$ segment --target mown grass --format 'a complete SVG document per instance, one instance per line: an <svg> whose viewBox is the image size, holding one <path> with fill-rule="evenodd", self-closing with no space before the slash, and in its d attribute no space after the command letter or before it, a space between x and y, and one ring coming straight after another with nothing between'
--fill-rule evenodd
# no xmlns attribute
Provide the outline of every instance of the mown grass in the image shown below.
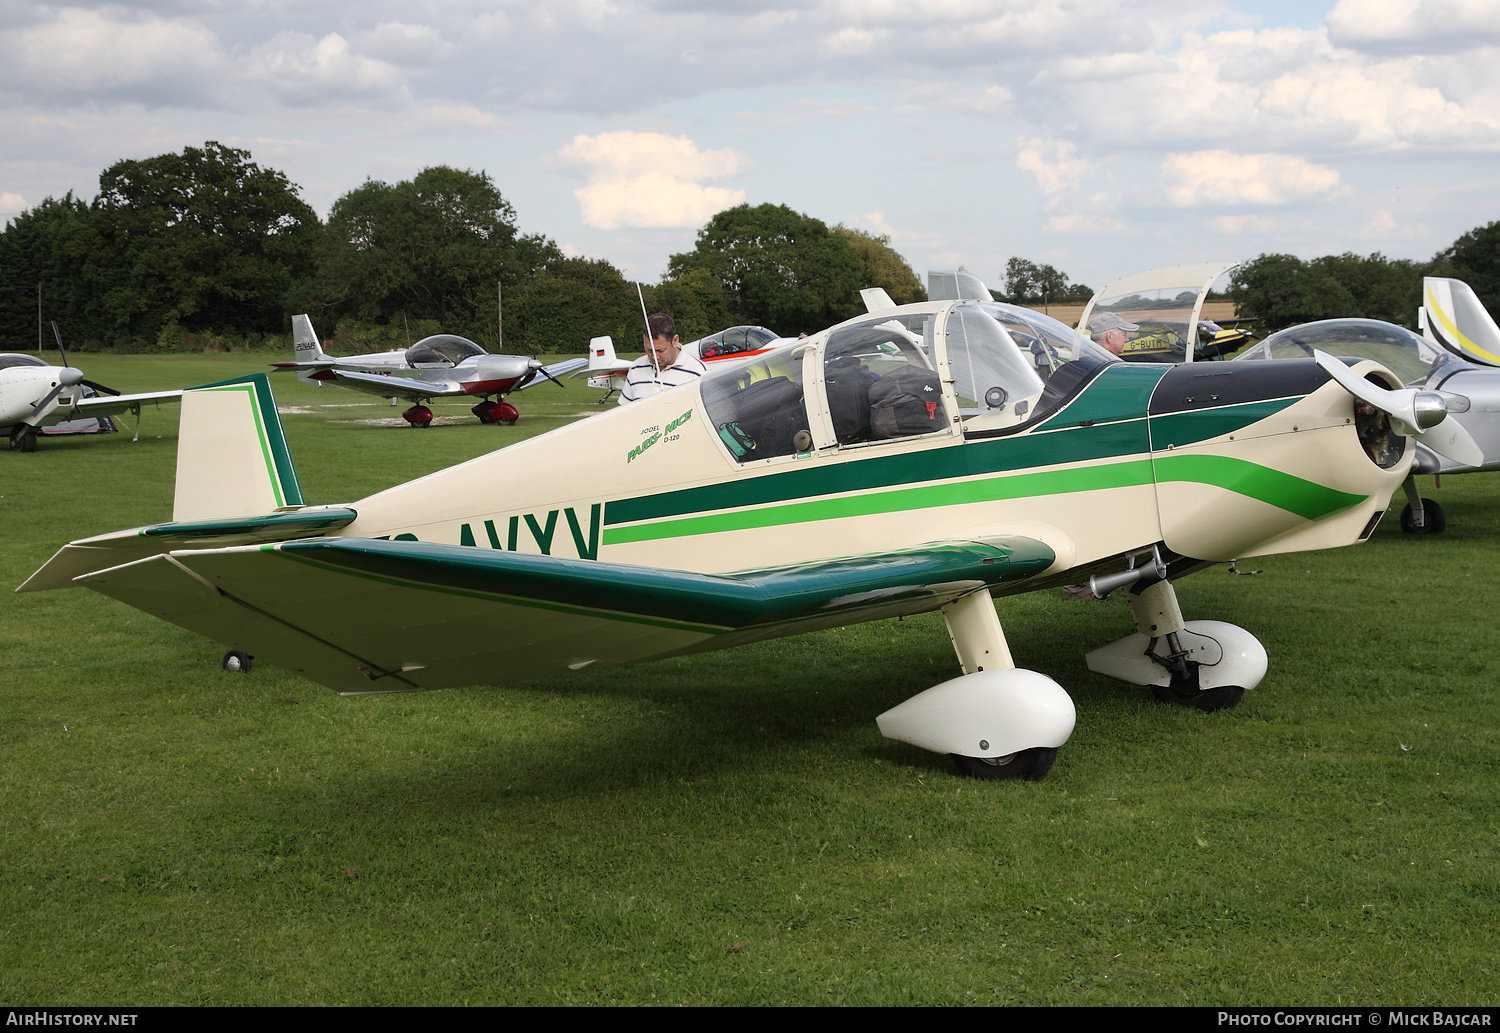
<svg viewBox="0 0 1500 1033"><path fill-rule="evenodd" d="M1077 700L1080 725L1045 781L984 785L952 777L945 760L881 739L873 715L956 671L940 617L855 626L717 654L549 680L419 695L345 699L268 665L239 677L218 670L222 647L89 592L0 595L0 997L12 1003L227 1004L570 1003L1495 1004L1500 952L1494 579L1500 524L1493 479L1479 475L1443 483L1450 531L1434 539L1402 537L1392 514L1361 548L1256 560L1252 579L1213 569L1181 583L1184 610L1249 627L1271 652L1270 675L1235 711L1210 716L1172 709L1085 670L1083 653L1130 630L1124 605L1065 603L1052 592L1001 601L1017 663L1053 674ZM0 585L18 585L64 540L165 518L170 513L177 414L148 411L141 440L43 441L35 455L0 453ZM284 418L310 502L343 501L535 432L591 407L598 392L542 386L522 393L518 427L445 426L422 432L329 421L395 415L385 403L275 380L282 405L355 405ZM89 376L128 390L203 382L257 368L250 357L90 358Z"/></svg>

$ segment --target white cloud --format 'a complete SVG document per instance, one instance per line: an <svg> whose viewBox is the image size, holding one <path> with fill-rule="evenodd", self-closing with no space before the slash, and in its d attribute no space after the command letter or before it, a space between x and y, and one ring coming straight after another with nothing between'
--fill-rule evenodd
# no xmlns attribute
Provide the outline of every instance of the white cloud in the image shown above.
<svg viewBox="0 0 1500 1033"><path fill-rule="evenodd" d="M1355 235L1361 239L1375 241L1392 241L1424 238L1431 232L1426 225L1420 222L1411 223L1399 221L1391 212L1385 209L1379 209L1374 215Z"/></svg>
<svg viewBox="0 0 1500 1033"><path fill-rule="evenodd" d="M1239 154L1225 150L1207 150L1190 153L1171 153L1164 158L1158 182L1169 204L1178 207L1193 207L1205 205L1282 205L1297 201L1331 196L1338 189L1341 177L1337 170L1296 157L1271 153Z"/></svg>
<svg viewBox="0 0 1500 1033"><path fill-rule="evenodd" d="M1239 236L1270 233L1280 229L1281 223L1277 220L1257 215L1242 214L1216 216L1208 219L1208 226L1215 235Z"/></svg>
<svg viewBox="0 0 1500 1033"><path fill-rule="evenodd" d="M1048 232L1069 235L1118 235L1133 232L1126 223L1100 213L1090 212L1073 212L1050 217L1044 225Z"/></svg>
<svg viewBox="0 0 1500 1033"><path fill-rule="evenodd" d="M10 28L0 38L0 80L21 91L32 103L42 100L89 103L104 95L138 103L167 106L212 107L216 102L230 59L214 34L192 19L167 19L148 14L136 18L114 7L98 10L66 8L23 29Z"/></svg>
<svg viewBox="0 0 1500 1033"><path fill-rule="evenodd" d="M1044 197L1044 209L1051 210L1071 196L1092 171L1092 164L1078 155L1077 144L1054 138L1024 137L1018 141L1019 147L1016 163L1017 167L1033 174Z"/></svg>
<svg viewBox="0 0 1500 1033"><path fill-rule="evenodd" d="M744 202L745 190L701 185L701 181L722 179L740 172L750 164L748 158L730 149L702 151L687 137L645 132L619 131L589 136L580 134L557 154L565 164L584 171L591 182L575 191L584 224L601 229L636 228L687 228L699 226L715 213Z"/></svg>
<svg viewBox="0 0 1500 1033"><path fill-rule="evenodd" d="M390 101L407 98L406 76L391 63L356 53L339 33L329 33L318 39L306 33L281 32L250 53L247 70L283 102L291 106L312 106L334 101Z"/></svg>
<svg viewBox="0 0 1500 1033"><path fill-rule="evenodd" d="M0 192L0 217L8 218L19 214L29 206L20 194L9 192Z"/></svg>
<svg viewBox="0 0 1500 1033"><path fill-rule="evenodd" d="M1487 44L1500 43L1500 7L1491 0L1340 0L1324 21L1331 39L1336 45L1358 48L1393 50L1406 52L1429 51L1435 47L1450 50L1464 50Z"/></svg>
<svg viewBox="0 0 1500 1033"><path fill-rule="evenodd" d="M1500 110L1494 102L1500 83L1492 66L1457 58L1375 57L1332 45L1325 30L1275 29L1261 31L1239 30L1202 36L1187 32L1175 54L1122 53L1108 59L1069 58L1038 74L1037 83L1077 117L1087 132L1123 145L1213 143L1327 151L1399 151L1438 147L1472 150L1500 150Z"/></svg>

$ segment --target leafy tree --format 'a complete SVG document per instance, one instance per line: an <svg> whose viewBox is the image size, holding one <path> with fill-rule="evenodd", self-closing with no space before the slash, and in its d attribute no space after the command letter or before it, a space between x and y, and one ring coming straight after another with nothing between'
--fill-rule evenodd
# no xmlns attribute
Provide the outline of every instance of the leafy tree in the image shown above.
<svg viewBox="0 0 1500 1033"><path fill-rule="evenodd" d="M618 269L605 260L558 257L526 280L516 293L514 305L507 297L505 350L514 351L521 340L533 352L585 353L590 338L609 332L617 342L629 341L640 332L639 304L634 286L626 281ZM622 351L628 351L632 344L622 344ZM629 328L629 337L619 336Z"/></svg>
<svg viewBox="0 0 1500 1033"><path fill-rule="evenodd" d="M1378 253L1365 257L1346 253L1326 256L1305 262L1290 254L1264 254L1241 266L1231 276L1229 292L1240 315L1259 319L1270 331L1305 322L1342 317L1375 318L1410 326L1414 321L1422 268L1412 260L1391 260Z"/></svg>
<svg viewBox="0 0 1500 1033"><path fill-rule="evenodd" d="M83 271L92 245L89 205L69 193L60 199L48 198L9 221L0 236L0 336L0 349L30 347L37 339L38 287L44 321L57 320L70 347L101 338L103 328ZM51 332L43 332L44 344L51 346Z"/></svg>
<svg viewBox="0 0 1500 1033"><path fill-rule="evenodd" d="M730 311L720 284L706 269L696 268L688 271L676 279L664 279L660 284L645 290L646 305L653 312L665 312L672 316L683 341L695 340L735 324L735 320ZM631 335L639 334L641 318L638 311L632 312ZM627 339L619 335L617 342Z"/></svg>
<svg viewBox="0 0 1500 1033"><path fill-rule="evenodd" d="M862 286L863 265L858 251L845 237L830 230L825 223L784 206L765 204L757 206L742 205L718 213L699 231L695 251L670 256L668 278L679 281L696 269L705 272L720 283L734 322L762 324L784 334L818 329L850 317L860 311L858 291Z"/></svg>
<svg viewBox="0 0 1500 1033"><path fill-rule="evenodd" d="M371 323L388 323L402 319L435 319L449 332L494 341L498 283L507 295L516 296L523 283L563 257L552 240L518 233L512 206L504 199L487 173L436 166L422 170L413 180L390 184L371 180L338 199L331 210L320 247L318 275L295 293L297 304L317 316L352 317ZM516 341L506 340L507 348L522 344L528 331L522 323Z"/></svg>
<svg viewBox="0 0 1500 1033"><path fill-rule="evenodd" d="M1500 316L1500 220L1476 228L1459 237L1454 243L1436 255L1430 267L1425 271L1427 275L1456 277L1468 283L1491 313Z"/></svg>
<svg viewBox="0 0 1500 1033"><path fill-rule="evenodd" d="M202 147L142 160L120 161L100 174L100 192L90 211L94 240L84 271L110 339L155 339L167 326L180 325L183 329L234 332L280 330L287 319L281 301L294 282L312 273L318 219L283 173L255 165L249 153L210 141Z"/></svg>
<svg viewBox="0 0 1500 1033"><path fill-rule="evenodd" d="M1019 257L1011 257L1003 274L1005 298L1013 303L1030 304L1053 302L1091 297L1092 292L1085 284L1072 284L1066 274L1047 264L1038 264Z"/></svg>
<svg viewBox="0 0 1500 1033"><path fill-rule="evenodd" d="M880 287L885 289L893 301L900 305L926 301L927 295L918 276L902 256L890 247L890 235L875 235L840 224L832 228L834 232L847 240L859 255L862 265L861 287Z"/></svg>

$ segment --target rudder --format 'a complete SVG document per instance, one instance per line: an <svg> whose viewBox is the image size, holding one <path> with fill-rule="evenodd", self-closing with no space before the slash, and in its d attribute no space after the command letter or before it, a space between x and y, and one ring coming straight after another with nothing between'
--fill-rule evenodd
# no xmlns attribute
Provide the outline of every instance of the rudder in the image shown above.
<svg viewBox="0 0 1500 1033"><path fill-rule="evenodd" d="M197 521L268 513L276 509L303 505L303 499L266 373L258 373L183 391L173 521Z"/></svg>

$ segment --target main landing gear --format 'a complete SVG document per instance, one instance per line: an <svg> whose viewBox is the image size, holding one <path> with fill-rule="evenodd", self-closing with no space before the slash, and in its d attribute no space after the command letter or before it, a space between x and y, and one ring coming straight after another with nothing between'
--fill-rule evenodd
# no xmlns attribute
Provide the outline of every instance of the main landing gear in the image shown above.
<svg viewBox="0 0 1500 1033"><path fill-rule="evenodd" d="M36 429L25 424L16 424L12 429L9 436L10 450L25 453L35 452L37 445L37 434Z"/></svg>
<svg viewBox="0 0 1500 1033"><path fill-rule="evenodd" d="M1400 517L1400 524L1402 531L1408 534L1440 534L1446 529L1446 518L1443 508L1435 501L1420 496L1414 477L1409 476L1402 486L1409 501L1402 511Z"/></svg>
<svg viewBox="0 0 1500 1033"><path fill-rule="evenodd" d="M1125 594L1139 632L1087 653L1089 670L1133 684L1152 687L1156 699L1209 712L1236 706L1246 689L1253 689L1265 675L1269 663L1263 646L1247 631L1229 623L1209 620L1184 621L1171 581L1164 579L1132 583Z"/></svg>
<svg viewBox="0 0 1500 1033"><path fill-rule="evenodd" d="M877 726L886 737L951 756L960 775L989 780L1012 779L1039 780L1051 767L1059 747L1068 740L1077 719L1072 699L1051 677L1015 667L988 589L980 589L944 607L944 617L964 674L920 693L877 717Z"/></svg>
<svg viewBox="0 0 1500 1033"><path fill-rule="evenodd" d="M1051 677L1014 666L989 590L983 588L943 607L944 617L964 675L920 693L880 715L876 722L885 737L951 756L960 775L984 779L1040 779L1050 770L1059 748L1069 739L1077 717L1070 696ZM1152 551L1150 562L1091 582L1096 596L1124 587L1138 632L1087 654L1089 669L1132 684L1151 687L1158 700L1205 711L1233 708L1246 690L1257 686L1267 671L1267 653L1255 637L1235 625L1213 620L1184 621L1165 563Z"/></svg>
<svg viewBox="0 0 1500 1033"><path fill-rule="evenodd" d="M413 428L425 428L430 427L433 417L432 411L426 406L419 403L404 411L401 415Z"/></svg>
<svg viewBox="0 0 1500 1033"><path fill-rule="evenodd" d="M502 400L494 401L482 400L471 408L471 412L484 424L514 425L519 417L519 412L513 405Z"/></svg>

